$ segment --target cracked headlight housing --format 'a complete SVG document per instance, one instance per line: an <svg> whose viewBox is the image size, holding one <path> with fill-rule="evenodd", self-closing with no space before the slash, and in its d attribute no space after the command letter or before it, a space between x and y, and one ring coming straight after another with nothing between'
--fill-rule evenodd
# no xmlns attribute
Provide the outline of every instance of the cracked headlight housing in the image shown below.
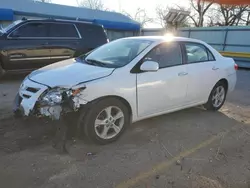
<svg viewBox="0 0 250 188"><path fill-rule="evenodd" d="M54 88L45 93L40 97L40 103L44 105L54 105L61 104L63 101L63 94L66 93L66 95L70 95L71 93L69 89L61 88Z"/></svg>
<svg viewBox="0 0 250 188"><path fill-rule="evenodd" d="M85 89L86 88L85 86L80 88L74 89L63 88L57 87L59 88L53 88L45 93L41 95L39 101L41 105L48 105L52 106L53 105L57 105L62 103L66 100L67 100L71 97L73 97L79 94L80 92L81 91Z"/></svg>

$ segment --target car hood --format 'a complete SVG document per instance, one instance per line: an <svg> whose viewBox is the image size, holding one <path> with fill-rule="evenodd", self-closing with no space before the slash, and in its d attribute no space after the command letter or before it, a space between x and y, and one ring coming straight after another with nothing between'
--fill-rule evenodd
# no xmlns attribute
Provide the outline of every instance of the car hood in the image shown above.
<svg viewBox="0 0 250 188"><path fill-rule="evenodd" d="M97 79L108 76L113 72L114 68L108 68L95 66L86 64L82 62L80 62L75 59L67 59L69 60L60 61L60 62L49 65L34 71L28 76L30 80L46 85L50 87L63 86L70 87L78 84L78 83L90 81L96 79Z"/></svg>

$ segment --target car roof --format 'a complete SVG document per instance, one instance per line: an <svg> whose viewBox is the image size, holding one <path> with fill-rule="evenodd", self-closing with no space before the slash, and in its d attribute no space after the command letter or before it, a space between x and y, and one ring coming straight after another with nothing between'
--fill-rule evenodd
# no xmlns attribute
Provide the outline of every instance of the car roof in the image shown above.
<svg viewBox="0 0 250 188"><path fill-rule="evenodd" d="M144 36L130 37L126 38L129 39L133 39L137 40L136 39L140 40L144 39L142 40L149 40L155 42L160 42L168 40L171 41L176 41L189 42L193 42L204 43L203 41L195 39L183 37L170 36L166 35L167 36Z"/></svg>

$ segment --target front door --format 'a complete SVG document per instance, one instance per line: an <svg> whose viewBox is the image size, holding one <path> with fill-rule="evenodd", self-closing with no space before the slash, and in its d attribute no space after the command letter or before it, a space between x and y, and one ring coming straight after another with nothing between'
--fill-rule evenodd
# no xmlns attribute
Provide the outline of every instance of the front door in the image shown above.
<svg viewBox="0 0 250 188"><path fill-rule="evenodd" d="M50 60L50 50L47 37L48 37L48 25L45 23L33 22L29 22L31 23L26 23L21 26L15 30L10 34L5 42L8 43L7 53L8 55L8 63L6 63L6 69L32 69L41 67L47 64Z"/></svg>
<svg viewBox="0 0 250 188"><path fill-rule="evenodd" d="M138 103L138 116L141 117L148 116L170 110L180 107L186 103L187 82L187 78L188 74L186 69L186 65L182 65L182 53L180 45L177 43L164 43L154 48L143 60L144 61L150 60L151 61L155 61L159 63L159 70L156 72L143 72L137 74L137 81Z"/></svg>

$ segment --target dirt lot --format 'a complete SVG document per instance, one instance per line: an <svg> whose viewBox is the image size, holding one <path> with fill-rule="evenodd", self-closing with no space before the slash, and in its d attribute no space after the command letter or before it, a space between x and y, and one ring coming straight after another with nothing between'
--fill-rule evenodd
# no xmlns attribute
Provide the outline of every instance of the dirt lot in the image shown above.
<svg viewBox="0 0 250 188"><path fill-rule="evenodd" d="M83 188L101 187L108 188L114 187L121 188L127 187L144 188L188 187L223 188L229 187L250 188L250 71L242 70L238 72L238 83L235 91L228 96L227 102L220 112L212 112L206 111L201 108L193 108L143 121L133 124L117 142L104 146L89 145L80 140L68 142L69 155L59 155L51 146L51 140L54 129L54 123L34 120L14 120L11 116L11 105L22 78L18 77L13 79L8 78L0 83L0 177L1 187L16 188L62 188L66 187Z"/></svg>

